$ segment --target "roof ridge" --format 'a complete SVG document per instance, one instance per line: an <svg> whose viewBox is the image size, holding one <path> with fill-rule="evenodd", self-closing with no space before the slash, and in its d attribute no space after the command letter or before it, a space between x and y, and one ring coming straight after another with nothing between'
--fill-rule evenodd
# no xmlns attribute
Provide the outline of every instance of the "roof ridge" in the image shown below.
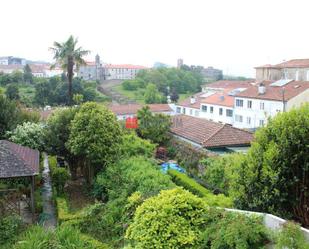
<svg viewBox="0 0 309 249"><path fill-rule="evenodd" d="M216 131L212 134L206 139L205 140L204 142L203 140L203 145L205 143L219 132L224 128L226 124L222 124L222 126Z"/></svg>

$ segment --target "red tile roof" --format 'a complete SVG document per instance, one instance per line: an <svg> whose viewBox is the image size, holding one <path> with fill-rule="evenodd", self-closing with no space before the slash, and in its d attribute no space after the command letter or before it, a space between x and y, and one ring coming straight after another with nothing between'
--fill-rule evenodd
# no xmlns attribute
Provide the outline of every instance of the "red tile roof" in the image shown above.
<svg viewBox="0 0 309 249"><path fill-rule="evenodd" d="M189 97L185 99L176 105L187 107L196 109L200 109L200 104L203 98L204 92L199 92L201 93L194 94L194 95ZM191 104L191 98L194 97L195 99L195 103Z"/></svg>
<svg viewBox="0 0 309 249"><path fill-rule="evenodd" d="M124 64L107 64L103 67L113 69L115 68L116 69L147 69L147 67L138 65Z"/></svg>
<svg viewBox="0 0 309 249"><path fill-rule="evenodd" d="M283 101L283 96L282 92L284 86L284 98L286 101L289 100L303 92L309 89L309 81L293 81L281 87L279 86L271 86L271 84L275 81L265 81L263 82L266 88L266 90L265 94L259 94L258 91L258 85L253 85L246 89L246 90L236 94L236 97L252 98L270 100L279 101Z"/></svg>
<svg viewBox="0 0 309 249"><path fill-rule="evenodd" d="M256 69L259 68L276 68L280 69L285 68L309 68L309 59L293 59L288 61L287 61L274 65L267 64L267 65L255 67Z"/></svg>
<svg viewBox="0 0 309 249"><path fill-rule="evenodd" d="M130 104L126 105L111 105L108 107L111 111L117 115L132 115L137 114L137 111L141 109L142 109L143 105L137 104ZM168 104L148 104L150 111L155 112L172 112L172 110Z"/></svg>
<svg viewBox="0 0 309 249"><path fill-rule="evenodd" d="M0 140L0 178L7 178L20 177L38 175L39 173L39 151L4 140Z"/></svg>
<svg viewBox="0 0 309 249"><path fill-rule="evenodd" d="M211 83L204 84L203 87L216 88L220 88L227 89L227 88L231 89L240 88L244 88L249 87L253 82L254 84L254 80L237 81L227 80L221 80Z"/></svg>
<svg viewBox="0 0 309 249"><path fill-rule="evenodd" d="M201 99L201 103L203 103L217 105L231 107L235 106L234 105L234 96L232 96L228 95L229 92L233 90L234 89L225 89L225 90L221 92L217 92L214 94L202 100Z"/></svg>
<svg viewBox="0 0 309 249"><path fill-rule="evenodd" d="M177 115L172 117L173 124L171 130L171 132L175 135L182 137L200 145L206 148L215 148L231 146L249 146L253 139L253 134L247 131L242 130L231 126L227 124L223 124L214 122L206 119L199 118L183 115Z"/></svg>

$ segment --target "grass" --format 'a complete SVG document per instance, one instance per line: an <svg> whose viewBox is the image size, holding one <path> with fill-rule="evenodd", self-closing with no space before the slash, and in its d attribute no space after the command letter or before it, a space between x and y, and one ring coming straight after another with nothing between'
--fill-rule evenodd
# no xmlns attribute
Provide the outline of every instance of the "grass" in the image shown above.
<svg viewBox="0 0 309 249"><path fill-rule="evenodd" d="M178 102L182 101L191 96L193 94L191 93L187 93L183 94L179 94L179 98Z"/></svg>
<svg viewBox="0 0 309 249"><path fill-rule="evenodd" d="M131 100L133 100L140 104L145 104L144 98L143 95L143 89L139 89L135 91L131 91L125 90L123 89L122 85L115 85L117 86L113 86L112 89L113 90L126 97Z"/></svg>

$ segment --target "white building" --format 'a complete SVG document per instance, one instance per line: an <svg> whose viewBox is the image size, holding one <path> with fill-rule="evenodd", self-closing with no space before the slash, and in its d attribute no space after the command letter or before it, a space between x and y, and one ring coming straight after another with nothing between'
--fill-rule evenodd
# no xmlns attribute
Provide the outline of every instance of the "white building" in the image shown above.
<svg viewBox="0 0 309 249"><path fill-rule="evenodd" d="M104 67L105 78L108 80L117 79L125 80L130 79L134 79L139 71L145 69L147 69L147 67L137 65L125 64L120 64L116 65L110 64L106 64L102 67Z"/></svg>
<svg viewBox="0 0 309 249"><path fill-rule="evenodd" d="M267 124L268 118L273 117L279 112L288 111L294 107L298 107L304 103L309 102L309 81L280 80L273 82L264 82L261 84L252 85L244 91L237 94L236 93L234 105L234 117L233 126L238 128L255 129Z"/></svg>

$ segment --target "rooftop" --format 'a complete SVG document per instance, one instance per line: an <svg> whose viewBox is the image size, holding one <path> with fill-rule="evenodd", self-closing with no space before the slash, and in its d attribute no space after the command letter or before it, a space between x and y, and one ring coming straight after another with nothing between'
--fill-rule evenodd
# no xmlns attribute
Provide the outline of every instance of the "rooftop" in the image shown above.
<svg viewBox="0 0 309 249"><path fill-rule="evenodd" d="M286 68L309 68L309 59L293 59L288 61L287 61L274 65L268 64L261 66L255 67L256 69L261 68L275 68L279 69Z"/></svg>
<svg viewBox="0 0 309 249"><path fill-rule="evenodd" d="M4 140L0 140L0 178L6 178L21 177L37 175L39 174L39 151L35 150Z"/></svg>
<svg viewBox="0 0 309 249"><path fill-rule="evenodd" d="M283 88L284 90L284 98L286 101L291 99L296 96L308 89L309 89L309 81L292 81L282 86L278 86L270 85L276 81L263 81L264 84L266 88L266 90L265 94L259 94L258 91L258 85L251 85L249 88L235 95L238 97L253 98L261 99L278 101L282 101L283 99Z"/></svg>
<svg viewBox="0 0 309 249"><path fill-rule="evenodd" d="M125 69L147 69L147 67L139 65L125 64L107 64L103 66L106 68L110 68Z"/></svg>
<svg viewBox="0 0 309 249"><path fill-rule="evenodd" d="M111 105L107 107L115 114L118 115L130 115L137 114L137 111L141 109L142 109L143 105L137 104L130 104L126 105ZM172 110L168 104L148 104L150 111L155 112L171 112Z"/></svg>
<svg viewBox="0 0 309 249"><path fill-rule="evenodd" d="M214 88L221 88L225 89L227 88L231 89L236 88L241 88L250 86L253 82L254 84L254 80L237 81L229 80L221 80L211 83L204 84L203 87Z"/></svg>
<svg viewBox="0 0 309 249"><path fill-rule="evenodd" d="M172 117L173 125L170 131L176 135L182 137L200 145L206 148L217 148L231 146L249 146L253 139L253 134L247 131L242 130L231 126L227 124L223 124L204 119L182 115L177 115Z"/></svg>

